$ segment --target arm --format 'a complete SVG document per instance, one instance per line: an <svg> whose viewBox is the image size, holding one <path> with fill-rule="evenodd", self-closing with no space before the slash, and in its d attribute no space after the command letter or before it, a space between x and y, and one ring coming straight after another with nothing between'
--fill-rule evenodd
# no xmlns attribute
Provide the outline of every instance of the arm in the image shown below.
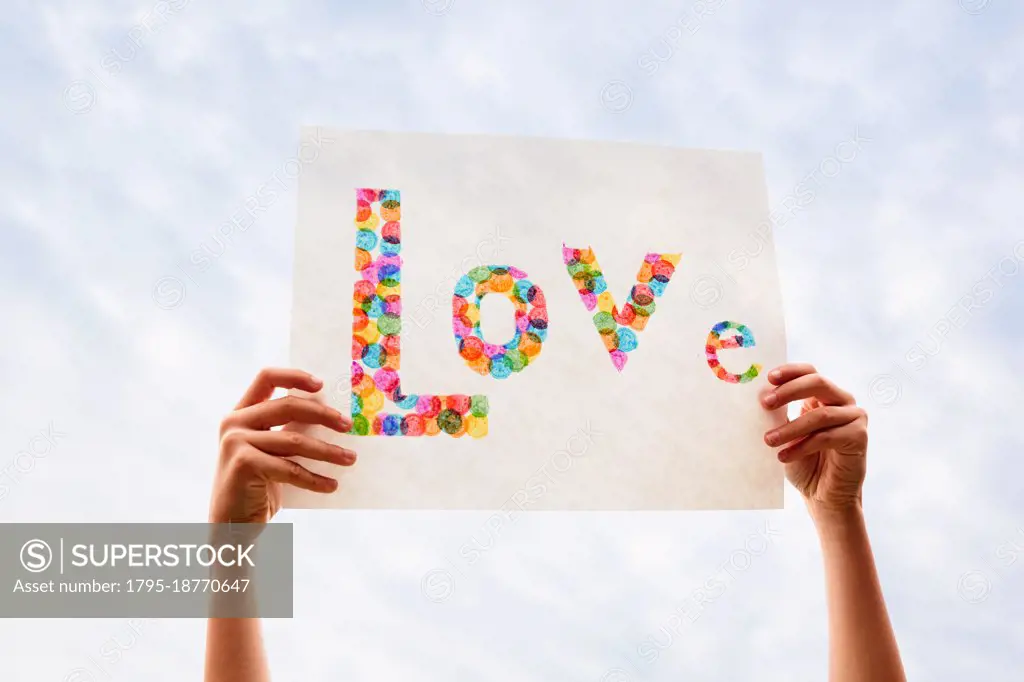
<svg viewBox="0 0 1024 682"><path fill-rule="evenodd" d="M823 555L829 619L830 661L830 679L834 682L889 681L906 682L894 632L889 619L871 549L862 510L859 506L844 513L819 512L814 515Z"/></svg>
<svg viewBox="0 0 1024 682"><path fill-rule="evenodd" d="M243 619L209 618L207 630L205 670L204 679L208 682L270 682L269 672L263 645L259 618Z"/></svg>
<svg viewBox="0 0 1024 682"><path fill-rule="evenodd" d="M321 493L334 492L338 481L314 473L286 457L299 456L346 466L355 463L355 452L292 431L272 430L276 426L292 423L321 424L341 433L349 430L351 422L335 410L313 400L290 396L270 401L275 388L294 388L314 393L322 388L322 382L306 373L295 370L271 369L262 371L236 408L222 422L220 452L209 519L211 523L266 524L281 506L281 486L286 484ZM205 682L269 682L270 677L258 618L211 618L207 622ZM241 578L236 567L229 579Z"/></svg>
<svg viewBox="0 0 1024 682"><path fill-rule="evenodd" d="M204 678L207 682L270 682L269 669L262 640L261 623L258 618L223 618L209 617L207 627L205 671ZM228 613L236 613L241 610L256 612L255 598L250 598L249 594L226 593L222 596L215 593L212 597L213 608L210 613L216 612L217 601L222 598ZM250 578L250 571L246 568L217 568L210 578L232 581Z"/></svg>
<svg viewBox="0 0 1024 682"><path fill-rule="evenodd" d="M763 405L770 410L785 409L789 403L802 400L800 417L764 434L767 445L782 447L777 456L784 463L787 479L802 493L817 530L823 554L829 620L830 682L907 682L882 593L865 524L861 491L866 472L867 416L851 395L817 373L814 367L804 364L787 364L769 373L770 388L762 395Z"/></svg>

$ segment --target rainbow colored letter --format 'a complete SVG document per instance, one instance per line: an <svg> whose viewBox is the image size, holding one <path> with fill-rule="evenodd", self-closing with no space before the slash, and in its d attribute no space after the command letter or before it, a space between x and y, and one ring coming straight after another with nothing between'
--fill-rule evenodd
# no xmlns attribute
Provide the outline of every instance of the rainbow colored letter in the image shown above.
<svg viewBox="0 0 1024 682"><path fill-rule="evenodd" d="M708 336L706 348L706 355L708 364L719 379L731 383L746 383L756 378L763 367L757 364L752 364L743 374L739 375L728 372L720 363L717 352L722 349L745 347L753 347L755 343L753 335L750 329L744 325L729 321L723 321L714 326ZM729 329L734 329L741 335L726 338L722 338L722 333Z"/></svg>
<svg viewBox="0 0 1024 682"><path fill-rule="evenodd" d="M482 395L413 395L403 393L400 382L401 282L401 203L399 190L357 189L355 267L362 277L354 285L353 314L351 400L352 432L357 435L432 436L442 432L458 437L468 433L472 437L484 437L488 429L488 399ZM401 412L383 413L385 399L391 401Z"/></svg>
<svg viewBox="0 0 1024 682"><path fill-rule="evenodd" d="M638 283L632 288L625 306L619 311L592 249L574 249L563 245L563 260L588 311L598 310L592 318L616 369L621 372L628 358L627 353L636 350L638 343L636 332L642 331L655 310L655 299L661 296L681 258L681 254L647 254L637 276Z"/></svg>
<svg viewBox="0 0 1024 682"><path fill-rule="evenodd" d="M544 295L541 289L529 281L525 272L513 266L490 266L474 267L456 283L453 298L453 328L460 355L474 371L482 375L502 379L522 370L538 356L547 333L548 319ZM483 340L480 328L480 302L487 293L502 293L510 299L515 307L516 332L510 341L502 345L491 344Z"/></svg>

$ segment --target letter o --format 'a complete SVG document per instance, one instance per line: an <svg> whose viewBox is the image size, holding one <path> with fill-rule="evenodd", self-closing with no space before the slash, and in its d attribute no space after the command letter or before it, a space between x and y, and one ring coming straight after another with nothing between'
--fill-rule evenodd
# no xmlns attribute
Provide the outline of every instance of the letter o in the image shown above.
<svg viewBox="0 0 1024 682"><path fill-rule="evenodd" d="M453 329L459 353L471 369L482 375L502 379L522 371L538 357L547 334L548 318L545 298L541 288L529 281L525 272L514 267L505 265L487 265L474 268L460 278L456 284L452 300ZM480 304L484 296L491 293L504 294L515 306L516 332L511 340L501 346L484 341L480 328Z"/></svg>

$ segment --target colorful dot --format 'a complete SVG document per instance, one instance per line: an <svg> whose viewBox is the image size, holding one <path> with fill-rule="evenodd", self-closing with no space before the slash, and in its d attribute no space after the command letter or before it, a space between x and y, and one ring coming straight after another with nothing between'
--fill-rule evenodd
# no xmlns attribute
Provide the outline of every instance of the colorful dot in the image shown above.
<svg viewBox="0 0 1024 682"><path fill-rule="evenodd" d="M510 266L491 265L474 268L457 282L452 300L453 328L459 353L474 372L498 378L505 378L528 367L530 357L536 357L545 338L548 324L548 318L543 292L528 280L524 271ZM480 306L483 296L491 293L501 293L510 299L515 307L515 333L512 339L501 345L483 341L480 329Z"/></svg>
<svg viewBox="0 0 1024 682"><path fill-rule="evenodd" d="M618 350L625 352L628 352L636 349L638 341L635 332L627 328L624 327L617 330L618 344Z"/></svg>
<svg viewBox="0 0 1024 682"><path fill-rule="evenodd" d="M402 392L399 378L401 319L401 204L398 190L357 189L355 263L359 279L354 283L353 298L351 409L354 435L432 436L444 433L457 437L468 434L475 439L487 434L488 401L485 396L454 395L450 396L406 395ZM518 305L525 310L527 303L539 297L539 305L543 305L543 295L525 280L525 273L512 268L481 267L470 272L484 284L485 291L495 291L519 298ZM472 333L479 322L479 301L454 299L456 333L463 332L459 351L470 364L486 362L485 374L490 371L490 360L483 356L484 342ZM466 298L476 294L478 282L467 275L458 280L456 291ZM387 400L404 413L382 413ZM526 322L522 322L520 331L534 329ZM379 204L379 214L374 212L374 203Z"/></svg>
<svg viewBox="0 0 1024 682"><path fill-rule="evenodd" d="M401 330L401 319L398 314L384 313L377 321L378 328L381 333L388 336L394 336L399 334Z"/></svg>
<svg viewBox="0 0 1024 682"><path fill-rule="evenodd" d="M449 434L453 434L457 432L462 425L462 417L456 411L449 409L445 409L437 416L437 422L440 428L445 432Z"/></svg>
<svg viewBox="0 0 1024 682"><path fill-rule="evenodd" d="M356 244L357 248L370 251L377 245L377 234L371 230L365 229L360 229L357 231Z"/></svg>
<svg viewBox="0 0 1024 682"><path fill-rule="evenodd" d="M470 410L472 414L477 417L486 417L489 412L489 402L486 396L478 395L471 398L471 403Z"/></svg>
<svg viewBox="0 0 1024 682"><path fill-rule="evenodd" d="M668 254L648 253L641 264L636 283L631 289L625 305L619 311L592 249L572 249L563 244L563 261L587 311L595 312L592 319L604 346L618 371L622 371L628 358L627 354L637 348L638 342L636 332L644 329L655 309L655 299L663 295L667 285L680 260L680 254Z"/></svg>

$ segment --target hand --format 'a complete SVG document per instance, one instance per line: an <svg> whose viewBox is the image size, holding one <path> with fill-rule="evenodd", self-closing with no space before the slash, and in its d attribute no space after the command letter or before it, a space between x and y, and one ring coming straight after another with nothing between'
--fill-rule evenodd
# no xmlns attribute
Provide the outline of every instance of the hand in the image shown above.
<svg viewBox="0 0 1024 682"><path fill-rule="evenodd" d="M314 393L322 388L322 381L302 371L289 369L263 369L234 410L223 419L220 431L220 452L211 504L210 523L266 523L281 507L281 485L285 483L316 492L331 493L338 487L335 479L316 474L286 457L299 456L346 466L355 463L356 455L353 451L292 431L271 429L290 423L320 424L339 432L348 432L352 421L335 410L311 399L291 396L270 400L275 388L296 389Z"/></svg>
<svg viewBox="0 0 1024 682"><path fill-rule="evenodd" d="M818 518L819 514L841 513L860 509L862 484L866 475L867 413L856 405L854 397L822 376L810 364L786 364L770 372L767 379L775 388L762 394L762 404L769 410L784 409L791 402L802 399L801 413L798 418L766 433L765 442L771 446L787 446L778 452L778 459L784 463L787 478L804 496L813 517Z"/></svg>

